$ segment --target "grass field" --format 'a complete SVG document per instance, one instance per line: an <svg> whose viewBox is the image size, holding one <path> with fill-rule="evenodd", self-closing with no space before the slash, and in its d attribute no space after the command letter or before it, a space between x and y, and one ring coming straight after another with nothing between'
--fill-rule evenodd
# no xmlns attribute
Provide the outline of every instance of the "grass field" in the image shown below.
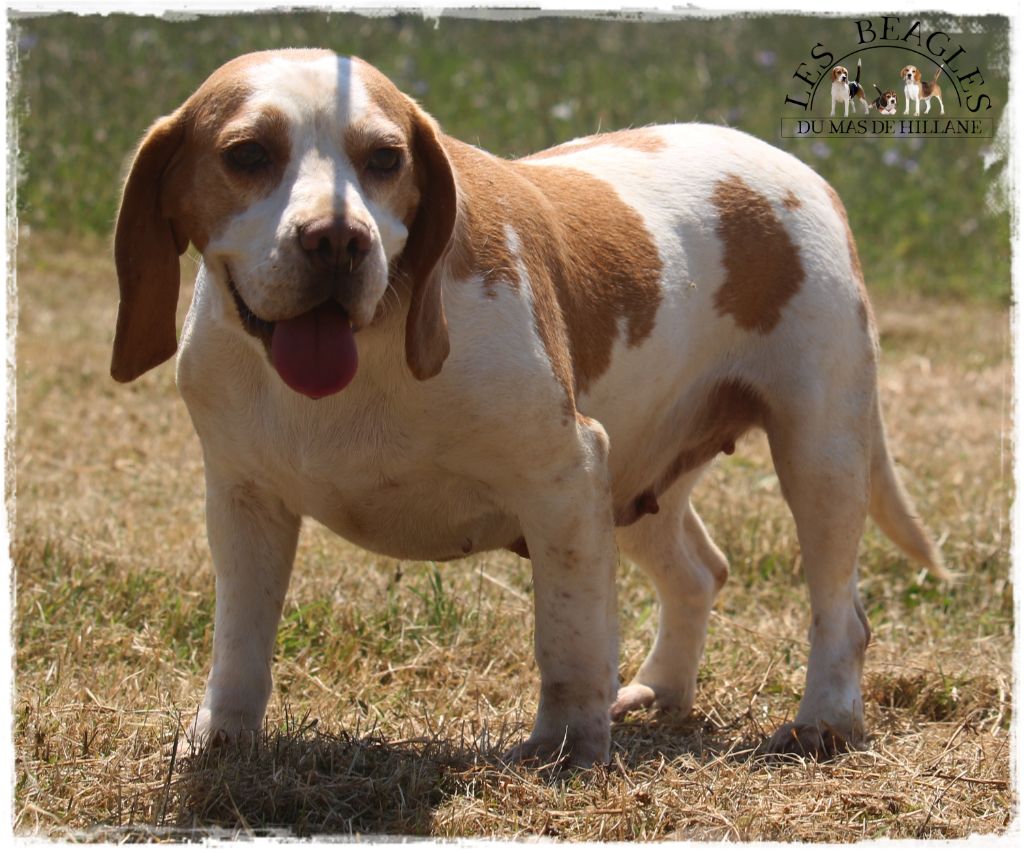
<svg viewBox="0 0 1024 853"><path fill-rule="evenodd" d="M422 23L409 18L371 21L339 16L175 23L140 19L31 19L21 23L21 230L17 253L17 414L9 477L14 481L15 825L19 833L121 840L266 833L532 837L605 840L689 839L851 841L881 837L938 839L1001 832L1016 813L1010 762L1013 622L1009 514L1012 493L1008 214L986 200L999 167L986 172L976 144L936 150L892 143L921 170L876 174L862 148L826 156L795 149L841 189L858 234L882 334L880 381L891 443L919 509L961 581L946 588L913 571L873 527L862 544L862 597L873 630L864 679L870 748L826 763L748 761L751 748L794 712L803 686L807 608L795 533L760 437L751 437L716 465L697 491L696 504L733 567L712 619L695 712L684 720L639 714L614 727L611 766L574 774L499 767L493 759L528 730L537 702L529 563L504 552L444 565L401 562L360 552L311 522L305 528L278 638L274 689L264 737L219 753L195 755L182 734L202 695L211 650L213 583L203 521L203 478L199 447L167 364L127 387L107 377L117 291L105 228L112 220L120 160L153 116L167 111L221 59L256 45L332 40L343 51L358 43L456 133L506 151L522 151L576 134L551 117L560 73L580 74L560 84L578 98L574 121L605 126L674 118L728 119L718 88L688 89L675 106L658 101L686 72L627 96L613 89L622 76L562 61L588 37L617 58L644 42L654 68L668 68L682 35L701 48L684 62L728 80L755 50L771 45L783 67L817 38L813 19L698 21L644 38L634 24L577 21L560 35L553 21L471 32L471 22ZM619 582L622 675L635 672L657 627L655 596L637 569L623 564ZM774 101L751 94L730 122L771 138L778 111L776 82L757 80ZM906 211L954 237L923 247L911 227L889 223ZM502 111L470 98L503 90ZM195 262L184 263L184 313ZM877 250L894 227L894 255ZM461 81L439 95L444 76Z"/></svg>
<svg viewBox="0 0 1024 853"><path fill-rule="evenodd" d="M114 311L112 266L100 240L68 248L50 236L31 236L19 248L16 570L16 812L19 831L52 833L103 826L102 836L147 836L158 827L220 826L243 832L278 825L302 833L545 834L578 839L691 838L845 840L883 836L935 838L1001 830L1010 815L1011 587L1008 581L1009 423L1009 328L1004 309L909 299L884 299L878 306L885 351L880 378L893 443L921 511L963 582L947 590L919 578L873 529L863 544L863 598L874 632L864 683L872 749L825 765L770 766L744 762L747 750L795 710L802 686L807 610L794 531L759 439L748 439L701 484L697 504L732 563L732 575L715 608L695 713L689 719L660 721L640 716L614 728L614 766L554 781L531 771L501 771L485 763L531 723L538 681L532 657L529 563L504 552L442 566L395 562L350 547L313 523L304 532L279 638L267 741L257 749L215 760L191 758L180 732L200 699L211 648L213 581L205 542L201 455L168 364L129 387L116 386L106 374ZM623 565L620 587L623 675L631 675L645 653L655 628L654 595L636 569Z"/></svg>

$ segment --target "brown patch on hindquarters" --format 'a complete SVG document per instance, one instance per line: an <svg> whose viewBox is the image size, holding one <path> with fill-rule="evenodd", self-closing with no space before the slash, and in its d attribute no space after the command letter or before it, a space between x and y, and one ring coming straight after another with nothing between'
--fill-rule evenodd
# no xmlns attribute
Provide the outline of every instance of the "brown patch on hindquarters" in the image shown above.
<svg viewBox="0 0 1024 853"><path fill-rule="evenodd" d="M666 144L661 134L652 128L636 128L598 134L577 140L564 143L527 156L523 160L535 160L565 155L598 147L610 146L629 149L649 153L657 153L665 148Z"/></svg>
<svg viewBox="0 0 1024 853"><path fill-rule="evenodd" d="M624 320L626 346L638 346L651 334L661 297L660 278L662 266L658 250L638 213L625 204L611 185L584 172L561 166L533 165L504 161L449 138L444 141L457 175L461 205L450 270L455 279L481 275L486 292L499 284L518 286L520 262L529 277L536 327L556 375L566 388L571 402L608 370L620 323ZM519 244L518 258L506 238L508 228L514 232Z"/></svg>
<svg viewBox="0 0 1024 853"><path fill-rule="evenodd" d="M739 176L733 175L717 182L711 200L718 213L717 233L723 244L722 263L726 270L726 279L714 296L714 306L720 315L730 315L741 329L767 334L780 322L783 308L798 291L804 278L804 270L796 247L776 215L769 200L746 184Z"/></svg>

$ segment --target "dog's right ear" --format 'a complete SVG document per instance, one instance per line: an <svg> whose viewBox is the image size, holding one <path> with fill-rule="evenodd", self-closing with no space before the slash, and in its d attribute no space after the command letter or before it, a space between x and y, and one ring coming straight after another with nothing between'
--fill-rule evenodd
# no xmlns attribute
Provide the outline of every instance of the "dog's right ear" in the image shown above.
<svg viewBox="0 0 1024 853"><path fill-rule="evenodd" d="M114 251L120 296L110 375L119 382L128 382L170 358L177 349L175 319L179 288L179 256L187 249L188 239L165 214L162 202L164 179L169 166L182 145L185 134L184 111L180 110L173 115L160 119L151 127L137 151L125 184L115 232Z"/></svg>

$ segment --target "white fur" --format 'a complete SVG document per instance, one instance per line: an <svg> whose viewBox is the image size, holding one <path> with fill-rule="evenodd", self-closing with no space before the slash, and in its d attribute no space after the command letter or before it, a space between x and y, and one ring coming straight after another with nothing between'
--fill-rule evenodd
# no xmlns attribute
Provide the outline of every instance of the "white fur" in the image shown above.
<svg viewBox="0 0 1024 853"><path fill-rule="evenodd" d="M270 659L302 517L313 517L352 543L399 559L443 559L508 546L523 534L534 562L537 648L542 697L533 735L518 755L565 746L579 764L608 759L609 715L617 684L614 577L617 542L655 578L663 610L657 643L635 679L617 698L615 714L650 703L690 710L708 613L727 566L688 501L701 470L685 473L661 500L661 511L615 533L612 510L642 492L669 466L708 390L718 379L742 380L763 395L774 415L769 430L780 478L797 520L815 619L806 689L796 722L858 734L861 725L860 668L868 633L857 615L855 554L867 508L869 451L875 436L875 382L870 336L858 318L859 297L844 226L820 178L795 158L741 133L713 126L677 125L653 129L666 143L656 154L605 145L532 162L534 170L569 164L606 180L639 215L661 255L663 293L653 333L636 347L616 342L610 367L576 402L581 418L572 418L535 324L525 249L514 221L504 230L516 284L485 295L479 275L442 285L452 351L439 375L425 382L414 379L404 361L403 318L365 326L356 336L361 364L352 383L340 393L314 402L288 389L239 322L223 276L224 262L254 267L271 245L277 264L291 264L288 231L318 205L342 200L373 228L375 263L360 310L370 318L387 285L386 267L406 238L396 214L366 200L338 143L345 125L372 109L357 76L349 75L343 99L335 90L340 63L299 64L275 61L252 71L263 99L289 111L293 157L286 180L271 196L239 213L207 248L180 345L177 380L200 437L206 462L207 518L217 581L214 662L198 720L197 736L259 727L271 690ZM746 331L714 308L714 296L726 277L712 196L717 182L737 177L766 198L799 252L806 277L770 334ZM254 272L237 283L253 309L288 312L288 295L277 279ZM796 210L782 205L788 193L800 199Z"/></svg>

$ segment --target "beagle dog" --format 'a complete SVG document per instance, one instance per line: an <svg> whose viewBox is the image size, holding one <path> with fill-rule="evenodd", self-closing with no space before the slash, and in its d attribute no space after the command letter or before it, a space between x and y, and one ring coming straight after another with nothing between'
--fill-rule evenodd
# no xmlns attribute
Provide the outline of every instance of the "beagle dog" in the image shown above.
<svg viewBox="0 0 1024 853"><path fill-rule="evenodd" d="M848 117L851 102L859 102L864 110L865 114L869 112L869 106L865 91L859 81L861 73L861 60L858 58L856 78L851 80L847 68L840 65L835 66L831 72L831 115L835 114L836 103L842 103L844 108L844 117Z"/></svg>
<svg viewBox="0 0 1024 853"><path fill-rule="evenodd" d="M904 115L910 113L910 104L913 100L915 108L914 115L920 115L920 106L922 99L925 103L925 113L930 112L930 102L933 97L938 101L941 115L944 115L944 106L941 95L941 89L938 83L938 79L944 69L941 65L936 71L932 81L922 81L920 69L912 65L908 65L901 68L900 75L904 83L905 108Z"/></svg>
<svg viewBox="0 0 1024 853"><path fill-rule="evenodd" d="M708 463L753 426L767 431L783 493L795 517L812 607L806 691L795 717L766 743L767 749L818 751L863 737L861 671L870 631L857 594L857 547L868 513L915 562L940 572L940 556L917 520L887 450L876 385L877 338L844 205L826 182L796 158L740 132L704 124L646 127L579 139L519 160L501 159L444 134L434 120L371 65L320 50L285 50L244 55L216 70L180 108L153 124L138 148L124 188L114 247L120 294L111 375L126 383L177 354L177 382L201 442L205 465L207 529L217 583L212 668L192 732L200 741L260 728L271 691L271 656L304 516L367 549L402 560L447 560L509 546L532 559L540 700L533 732L508 760L560 756L580 766L609 760L611 719L647 706L690 712L711 605L726 579L727 564L689 500ZM658 637L633 680L619 690L615 585L618 549L651 575L661 604ZM203 257L180 340L175 328L180 256L191 242Z"/></svg>
<svg viewBox="0 0 1024 853"><path fill-rule="evenodd" d="M870 105L875 108L883 115L895 115L897 111L897 106L898 100L895 91L891 90L882 91L876 84L873 84L878 95Z"/></svg>

